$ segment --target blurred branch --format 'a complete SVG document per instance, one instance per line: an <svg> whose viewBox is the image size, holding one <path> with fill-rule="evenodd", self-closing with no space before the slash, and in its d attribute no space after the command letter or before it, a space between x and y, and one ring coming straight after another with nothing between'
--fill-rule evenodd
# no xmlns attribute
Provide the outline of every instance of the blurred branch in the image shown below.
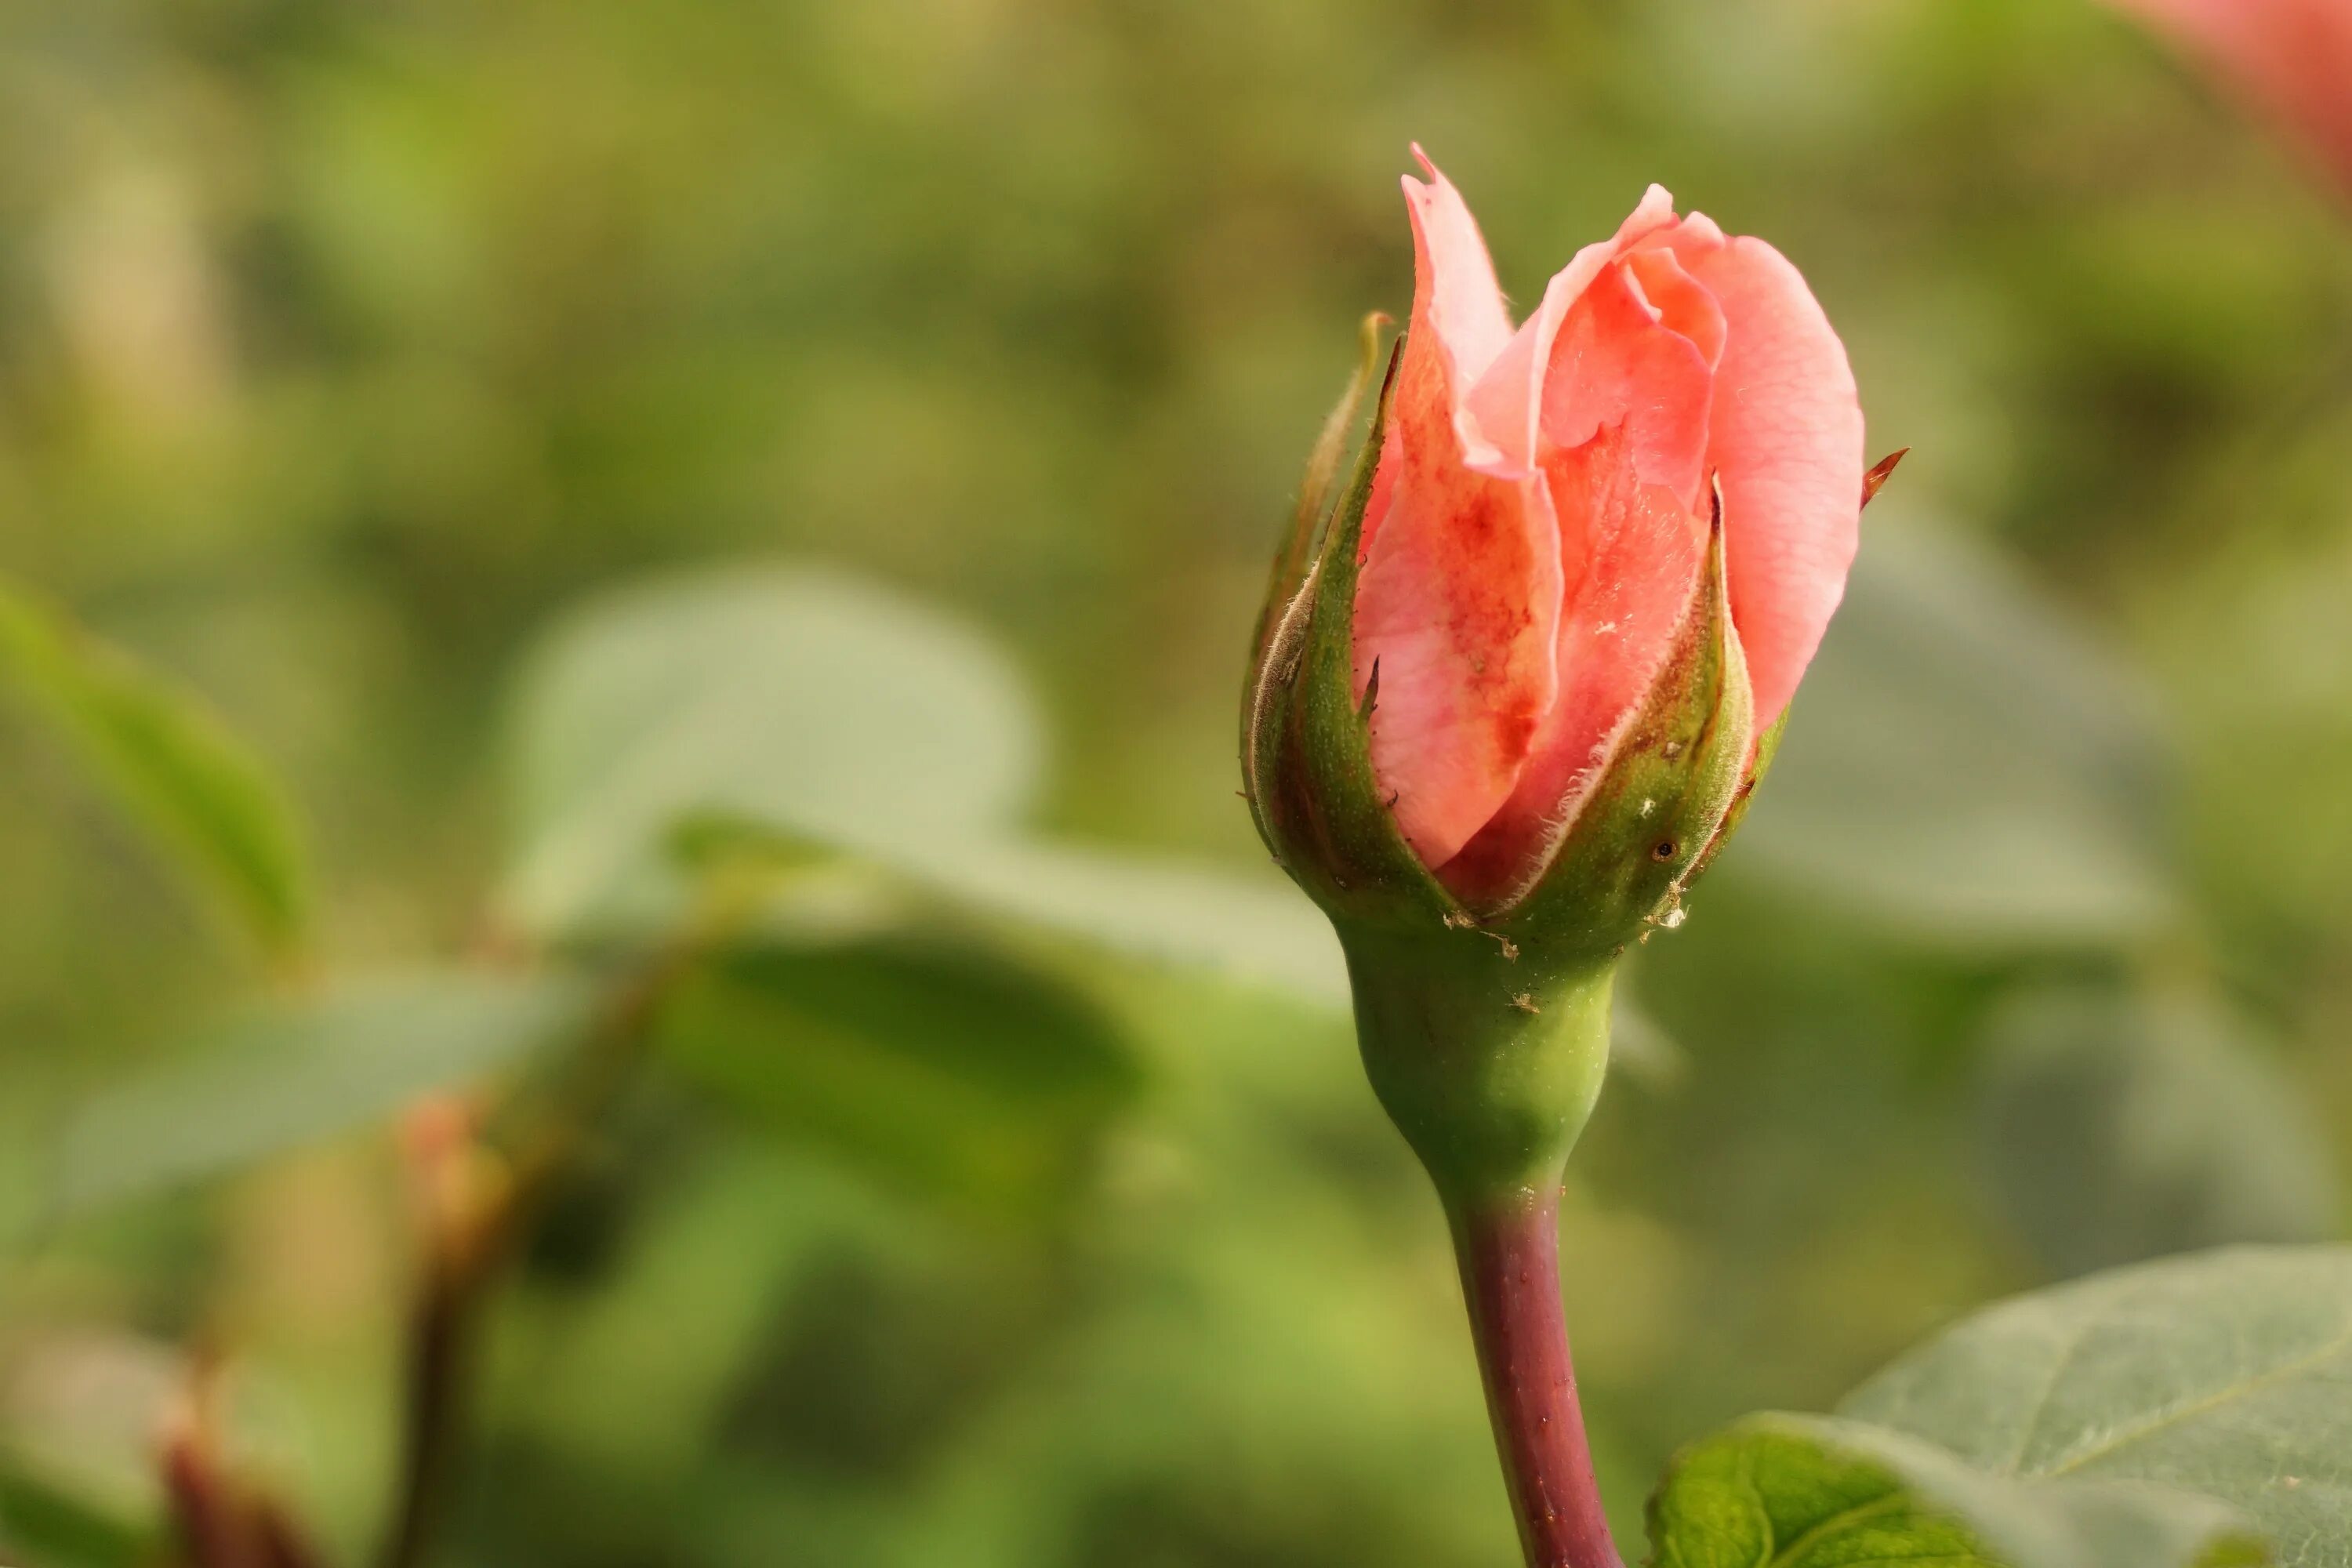
<svg viewBox="0 0 2352 1568"><path fill-rule="evenodd" d="M217 1365L208 1357L199 1356L180 1405L168 1420L162 1442L159 1467L173 1529L188 1568L321 1568L322 1562L278 1500L247 1479L236 1475L225 1458L219 1433Z"/></svg>
<svg viewBox="0 0 2352 1568"><path fill-rule="evenodd" d="M502 1267L516 1253L551 1195L573 1171L596 1126L633 1079L655 1018L673 985L740 921L738 901L713 899L704 913L652 954L609 995L573 1053L572 1069L511 1155L502 1155L482 1137L475 1109L454 1098L435 1098L413 1108L401 1128L424 1241L421 1269L408 1326L401 1471L378 1568L417 1568L446 1505L467 1414L466 1398L482 1312Z"/></svg>

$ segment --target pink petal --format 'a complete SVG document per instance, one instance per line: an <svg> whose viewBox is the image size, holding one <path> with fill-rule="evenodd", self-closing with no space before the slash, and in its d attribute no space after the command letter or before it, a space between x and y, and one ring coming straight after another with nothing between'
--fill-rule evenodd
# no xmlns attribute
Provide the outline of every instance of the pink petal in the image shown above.
<svg viewBox="0 0 2352 1568"><path fill-rule="evenodd" d="M1512 326L1489 255L1477 226L1459 192L1415 143L1411 151L1430 178L1426 184L1407 175L1402 179L1416 236L1417 279L1416 314L1421 310L1420 283L1425 279L1429 287L1428 313L1436 333L1452 357L1460 387L1468 388L1487 368L1512 336Z"/></svg>
<svg viewBox="0 0 2352 1568"><path fill-rule="evenodd" d="M1715 382L1708 458L1724 486L1727 591L1753 685L1759 731L1777 721L1801 679L1843 595L1857 544L1863 458L1863 422L1855 384L1842 344L1798 271L1770 246L1750 237L1727 239L1696 215L1665 242L1684 267L1720 303L1728 331Z"/></svg>
<svg viewBox="0 0 2352 1568"><path fill-rule="evenodd" d="M1640 482L1666 486L1686 509L1695 506L1703 486L1713 373L1697 342L1671 327L1644 296L1629 265L1608 265L1563 314L1542 384L1539 421L1541 448L1580 447L1605 426L1623 426L1632 461ZM1708 295L1677 268L1661 279L1699 298L1675 298L1679 312L1702 320L1720 353L1722 316ZM1563 539L1564 571L1572 584L1580 551L1572 532Z"/></svg>
<svg viewBox="0 0 2352 1568"><path fill-rule="evenodd" d="M1570 309L1610 264L1642 242L1675 226L1672 196L1664 188L1654 184L1612 239L1581 248L1550 281L1538 308L1471 389L1466 399L1479 426L1507 461L1524 472L1537 465L1538 427L1546 367L1551 359L1553 342Z"/></svg>
<svg viewBox="0 0 2352 1568"><path fill-rule="evenodd" d="M1432 167L1433 186L1405 181L1416 240L1416 295L1366 529L1354 616L1354 677L1360 700L1377 667L1379 685L1370 729L1372 765L1407 840L1430 866L1447 860L1509 795L1556 683L1552 650L1560 595L1557 527L1541 480L1478 472L1470 463L1496 458L1461 404L1465 363L1485 368L1508 338L1508 325L1482 243L1459 197Z"/></svg>
<svg viewBox="0 0 2352 1568"><path fill-rule="evenodd" d="M2243 99L2298 135L2347 186L2352 186L2352 5L2344 0L2116 0L2116 5L2158 26L2190 53L2203 58Z"/></svg>
<svg viewBox="0 0 2352 1568"><path fill-rule="evenodd" d="M1713 296L1666 251L1633 248L1641 239L1672 231L1669 199L1657 187L1609 247L1593 247L1557 279L1536 324L1506 350L1480 390L1517 371L1512 360L1522 345L1545 347L1532 435L1559 524L1564 601L1554 647L1558 696L1536 733L1511 796L1440 876L1473 904L1503 904L1521 891L1549 859L1549 847L1605 767L1622 732L1669 654L1704 555L1704 531L1692 514L1704 486L1716 361L1727 342L1725 316Z"/></svg>
<svg viewBox="0 0 2352 1568"><path fill-rule="evenodd" d="M1589 567L1567 595L1555 645L1561 682L1556 704L1545 717L1510 798L1439 875L1473 905L1499 906L1522 893L1549 860L1549 847L1604 769L1624 731L1669 656L1703 564L1706 530L1668 487L1643 480L1633 440L1622 426L1612 425L1576 448L1550 452L1545 469L1564 536L1586 542Z"/></svg>
<svg viewBox="0 0 2352 1568"><path fill-rule="evenodd" d="M1661 322L1691 342L1711 372L1719 363L1727 335L1727 325L1719 301L1684 269L1670 249L1662 247L1635 248L1625 257L1623 265L1633 272L1643 297L1657 312Z"/></svg>
<svg viewBox="0 0 2352 1568"><path fill-rule="evenodd" d="M1523 477L1527 464L1506 461L1466 405L1465 393L1510 341L1512 332L1508 315L1485 242L1462 196L1416 142L1410 151L1431 178L1426 185L1409 175L1401 178L1414 237L1416 278L1411 335L1441 351L1457 443L1469 465L1483 471ZM1387 513L1391 475L1384 459L1365 514L1361 546L1367 552Z"/></svg>

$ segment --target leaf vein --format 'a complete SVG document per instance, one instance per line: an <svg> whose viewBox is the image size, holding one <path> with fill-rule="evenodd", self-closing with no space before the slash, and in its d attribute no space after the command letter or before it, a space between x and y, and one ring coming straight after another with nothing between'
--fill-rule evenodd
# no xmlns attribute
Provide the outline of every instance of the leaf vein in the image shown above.
<svg viewBox="0 0 2352 1568"><path fill-rule="evenodd" d="M2347 1328L2332 1341L2306 1355L2201 1398L2163 1412L2151 1419L2119 1431L2040 1474L2043 1478L2060 1477L2108 1456L2190 1418L2310 1370L2352 1349L2352 1328Z"/></svg>
<svg viewBox="0 0 2352 1568"><path fill-rule="evenodd" d="M1854 1505L1812 1525L1768 1560L1773 1568L1788 1568L1801 1562L1802 1553L1836 1531L1902 1508L1908 1500L1901 1489L1895 1489L1866 1502Z"/></svg>
<svg viewBox="0 0 2352 1568"><path fill-rule="evenodd" d="M2077 1325L2063 1344L2037 1396L2029 1409L2021 1426L2015 1450L2002 1468L2002 1473L2020 1474L2044 1416L2066 1372L2095 1326L2091 1321L2085 1321Z"/></svg>

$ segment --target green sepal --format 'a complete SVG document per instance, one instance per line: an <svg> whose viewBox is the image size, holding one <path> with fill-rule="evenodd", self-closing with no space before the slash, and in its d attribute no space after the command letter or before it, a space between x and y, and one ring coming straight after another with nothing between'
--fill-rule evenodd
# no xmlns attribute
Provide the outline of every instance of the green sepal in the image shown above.
<svg viewBox="0 0 2352 1568"><path fill-rule="evenodd" d="M1719 492L1713 509L1705 565L1672 652L1612 757L1528 894L1485 925L1528 951L1574 954L1590 963L1613 957L1654 921L1671 921L1680 896L1741 794L1753 732L1753 700L1743 655L1732 626L1727 587L1723 509Z"/></svg>
<svg viewBox="0 0 2352 1568"><path fill-rule="evenodd" d="M1762 781L1769 772L1781 742L1792 707L1785 704L1780 714L1769 728L1763 731L1758 741L1756 758L1746 783L1741 800L1735 807L1735 812L1744 812L1747 796L1752 794L1753 786ZM1736 821L1736 817L1727 817L1727 829Z"/></svg>
<svg viewBox="0 0 2352 1568"><path fill-rule="evenodd" d="M1784 706L1780 715L1759 736L1754 760L1741 781L1730 805L1706 847L1685 880L1685 886L1702 875L1744 820L1751 804L1756 788L1768 774L1788 723L1791 707Z"/></svg>
<svg viewBox="0 0 2352 1568"><path fill-rule="evenodd" d="M1360 325L1360 360L1342 395L1320 427L1296 498L1289 530L1273 564L1268 586L1253 635L1252 686L1279 616L1300 592L1314 557L1317 531L1328 512L1346 449L1347 438L1383 369L1379 339L1391 319L1383 312L1369 313Z"/></svg>
<svg viewBox="0 0 2352 1568"><path fill-rule="evenodd" d="M1244 763L1246 790L1263 837L1282 867L1332 918L1435 928L1464 911L1407 843L1376 783L1370 759L1368 713L1354 693L1352 623L1362 524L1387 426L1400 344L1391 353L1367 438L1316 558L1297 592L1274 619L1254 668L1245 710Z"/></svg>

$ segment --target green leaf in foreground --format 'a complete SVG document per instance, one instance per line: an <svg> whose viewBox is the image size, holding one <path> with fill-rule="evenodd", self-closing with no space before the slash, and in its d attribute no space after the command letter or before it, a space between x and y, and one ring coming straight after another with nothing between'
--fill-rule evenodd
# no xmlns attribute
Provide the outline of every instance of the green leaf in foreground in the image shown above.
<svg viewBox="0 0 2352 1568"><path fill-rule="evenodd" d="M2331 1153L2309 1109L2246 1026L2215 1003L2105 989L2065 988L2033 992L2001 1007L1989 1025L1979 1123L1986 1175L2004 1214L2049 1266L2063 1277L2190 1249L2237 1242L2310 1242L2335 1233L2338 1187Z"/></svg>
<svg viewBox="0 0 2352 1568"><path fill-rule="evenodd" d="M2208 1499L2151 1488L2084 1482L2024 1483L1976 1471L1928 1442L1846 1419L1770 1415L1751 1417L1677 1454L1648 1510L1654 1568L1850 1568L1861 1564L1933 1564L1937 1568L2233 1568L2269 1561L2262 1542L2224 1507Z"/></svg>
<svg viewBox="0 0 2352 1568"><path fill-rule="evenodd" d="M1124 1042L1092 1004L1059 983L978 946L898 934L816 948L761 948L723 955L684 982L656 1026L668 1060L772 1131L820 1148L899 1188L992 1209L1030 1208L1064 1190L1081 1171L1108 1118L1131 1100L1139 1077Z"/></svg>
<svg viewBox="0 0 2352 1568"><path fill-rule="evenodd" d="M218 897L272 951L285 952L299 944L310 904L309 871L297 814L278 782L195 695L5 583L0 583L0 674L28 694L128 812L188 870L209 896Z"/></svg>
<svg viewBox="0 0 2352 1568"><path fill-rule="evenodd" d="M1899 1360L1845 1401L1842 1413L1917 1435L1999 1477L2149 1482L2205 1494L2233 1506L2271 1536L2283 1568L2352 1568L2352 1247L2233 1247L2112 1271L1992 1306Z"/></svg>
<svg viewBox="0 0 2352 1568"><path fill-rule="evenodd" d="M418 1095L499 1069L580 1027L593 1006L593 988L578 978L556 975L509 976L450 970L355 983L257 1010L191 1040L181 1058L107 1089L85 1105L64 1131L54 1191L56 1216L172 1187L320 1140L388 1115Z"/></svg>

